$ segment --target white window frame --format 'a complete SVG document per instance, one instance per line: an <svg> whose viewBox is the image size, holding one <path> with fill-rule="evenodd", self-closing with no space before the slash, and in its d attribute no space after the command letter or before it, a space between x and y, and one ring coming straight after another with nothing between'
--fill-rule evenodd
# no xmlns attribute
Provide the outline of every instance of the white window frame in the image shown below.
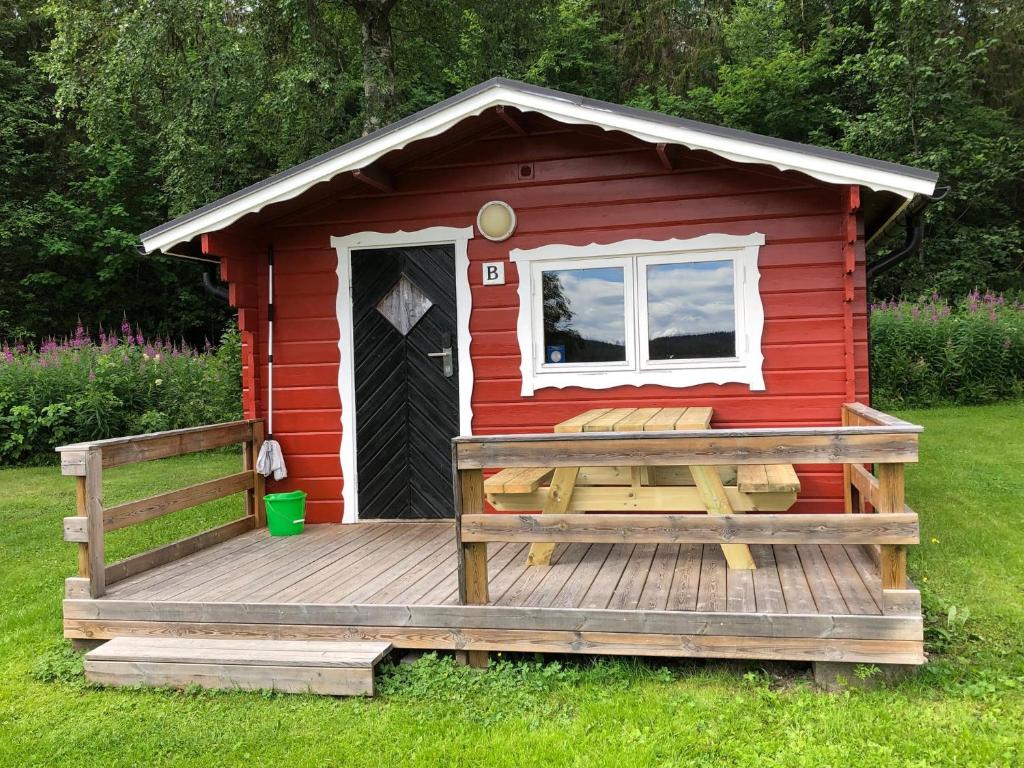
<svg viewBox="0 0 1024 768"><path fill-rule="evenodd" d="M746 326L746 313L743 290L744 284L744 264L738 263L734 255L716 252L681 252L637 257L636 291L638 298L637 323L638 327L637 340L641 370L734 367L742 361L747 352L748 334L744 333ZM730 261L733 267L733 319L735 334L736 355L729 357L703 358L689 358L673 360L650 360L650 345L648 302L648 286L647 273L648 267L667 264L685 264Z"/></svg>
<svg viewBox="0 0 1024 768"><path fill-rule="evenodd" d="M613 243L576 246L553 244L531 249L513 249L509 254L519 273L519 308L517 334L520 350L521 396L531 396L540 388L574 386L600 390L623 385L656 385L681 388L704 384L746 383L752 391L764 391L762 341L764 314L759 291L758 253L766 238L761 232L748 235L711 234L689 239L650 240L632 239ZM648 355L646 269L651 264L731 260L734 264L734 307L736 314L736 357L721 358L651 361ZM628 364L588 363L551 365L544 362L545 351L540 273L544 271L600 266L609 268L624 262L631 264L624 274L626 289L626 343Z"/></svg>
<svg viewBox="0 0 1024 768"><path fill-rule="evenodd" d="M556 260L536 262L529 266L538 289L532 295L533 335L539 341L534 346L534 369L544 374L573 371L580 372L602 372L634 370L636 366L636 326L635 321L634 260L629 258L582 258L560 261ZM552 271L592 269L595 268L621 268L623 272L625 360L621 362L588 362L551 364L546 362L546 348L543 326L542 272Z"/></svg>

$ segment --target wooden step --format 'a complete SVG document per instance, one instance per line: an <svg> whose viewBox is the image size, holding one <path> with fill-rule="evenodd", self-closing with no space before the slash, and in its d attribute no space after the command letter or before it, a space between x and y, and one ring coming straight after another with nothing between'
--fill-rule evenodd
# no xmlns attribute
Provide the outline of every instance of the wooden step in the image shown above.
<svg viewBox="0 0 1024 768"><path fill-rule="evenodd" d="M116 686L148 685L182 688L192 684L211 689L273 690L291 693L311 693L340 696L374 695L374 666L391 650L391 643L382 642L306 641L157 637L117 637L86 654L84 663L86 678L93 683Z"/></svg>

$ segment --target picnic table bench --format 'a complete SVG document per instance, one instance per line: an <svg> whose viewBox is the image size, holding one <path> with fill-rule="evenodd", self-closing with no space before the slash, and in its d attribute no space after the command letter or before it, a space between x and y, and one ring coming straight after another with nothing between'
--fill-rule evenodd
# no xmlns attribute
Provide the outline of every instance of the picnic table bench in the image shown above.
<svg viewBox="0 0 1024 768"><path fill-rule="evenodd" d="M500 512L523 512L540 510L544 514L603 512L703 512L720 515L757 511L782 512L793 506L801 484L791 464L762 464L718 467L709 466L510 468L501 470L484 481L484 490L489 503ZM714 409L707 407L644 408L594 408L555 425L555 433L592 432L677 431L709 429ZM746 544L723 544L722 549L731 568L752 569L756 566ZM548 565L555 545L547 543L532 543L527 562L532 565Z"/></svg>

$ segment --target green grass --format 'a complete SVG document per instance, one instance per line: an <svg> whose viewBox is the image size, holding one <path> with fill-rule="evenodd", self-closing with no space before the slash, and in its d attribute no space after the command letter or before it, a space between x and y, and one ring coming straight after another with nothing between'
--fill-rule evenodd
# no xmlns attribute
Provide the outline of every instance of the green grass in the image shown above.
<svg viewBox="0 0 1024 768"><path fill-rule="evenodd" d="M80 662L61 638L60 605L63 578L75 570L74 546L61 542L61 519L73 511L73 483L51 468L0 470L0 766L240 765L261 766L613 765L802 766L1011 766L1024 764L1024 451L1024 403L901 413L927 427L922 444L923 463L908 470L908 501L923 516L923 544L912 549L910 570L927 597L931 662L919 676L890 689L832 695L813 691L801 669L713 664L619 661L500 662L484 675L454 666L447 658L429 658L384 672L379 698L369 701L261 694L95 689L82 682ZM235 470L239 457L214 453L110 471L107 500L127 499ZM235 498L111 535L111 559L239 515L240 502Z"/></svg>

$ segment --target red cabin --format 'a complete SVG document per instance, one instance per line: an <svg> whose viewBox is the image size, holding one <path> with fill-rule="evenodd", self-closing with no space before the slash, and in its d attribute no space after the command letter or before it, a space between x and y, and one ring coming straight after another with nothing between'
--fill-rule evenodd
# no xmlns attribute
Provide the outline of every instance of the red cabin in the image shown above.
<svg viewBox="0 0 1024 768"><path fill-rule="evenodd" d="M865 246L914 201L934 194L937 177L931 172L592 100L497 78L143 234L144 249L218 260L243 333L244 409L247 418L269 418L269 262L273 261L272 433L283 449L289 475L270 490L306 490L309 522L352 522L360 519L452 516L451 437L544 431L589 408L712 406L715 428L838 425L843 402L869 401ZM839 465L797 465L801 490L793 511L843 511L843 475Z"/></svg>

